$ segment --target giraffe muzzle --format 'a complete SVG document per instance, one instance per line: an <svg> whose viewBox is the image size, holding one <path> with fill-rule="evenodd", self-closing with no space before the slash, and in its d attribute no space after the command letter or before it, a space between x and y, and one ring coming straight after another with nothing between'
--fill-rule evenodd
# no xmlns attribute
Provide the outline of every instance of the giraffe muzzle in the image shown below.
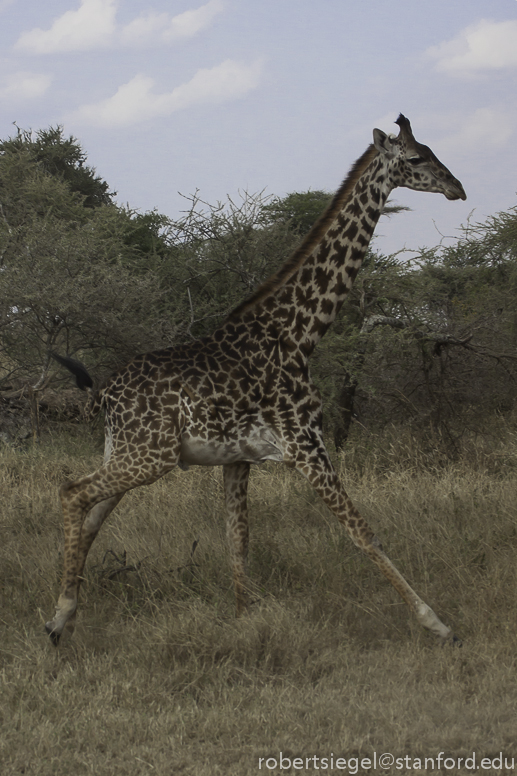
<svg viewBox="0 0 517 776"><path fill-rule="evenodd" d="M461 183L457 180L455 180L454 183L450 184L444 192L445 197L449 200L456 200L460 199L464 201L468 198Z"/></svg>

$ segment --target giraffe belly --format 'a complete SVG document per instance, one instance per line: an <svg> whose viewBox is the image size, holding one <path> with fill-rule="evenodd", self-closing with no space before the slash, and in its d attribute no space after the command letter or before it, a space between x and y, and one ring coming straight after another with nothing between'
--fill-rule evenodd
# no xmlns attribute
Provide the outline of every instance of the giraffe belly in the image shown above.
<svg viewBox="0 0 517 776"><path fill-rule="evenodd" d="M226 439L222 441L204 438L188 432L183 435L181 448L180 459L183 464L192 465L223 465L237 462L260 463L267 460L278 461L283 461L283 452L280 442L270 430L262 428L254 431L245 438L239 439Z"/></svg>

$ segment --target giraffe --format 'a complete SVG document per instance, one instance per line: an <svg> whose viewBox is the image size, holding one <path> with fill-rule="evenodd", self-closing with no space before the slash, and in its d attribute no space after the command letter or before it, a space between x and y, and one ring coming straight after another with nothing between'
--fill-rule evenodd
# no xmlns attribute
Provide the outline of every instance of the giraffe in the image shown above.
<svg viewBox="0 0 517 776"><path fill-rule="evenodd" d="M93 474L63 485L60 490L64 521L64 572L55 614L45 629L56 646L64 629L73 631L79 589L87 554L102 524L127 491L154 482L179 465L222 465L227 516L227 535L231 556L237 616L247 609L246 560L248 545L247 489L250 465L275 460L301 472L344 526L353 542L372 560L401 596L420 624L443 639L453 638L451 631L409 585L384 552L380 542L350 500L332 464L323 440L321 398L310 378L308 360L314 348L334 320L356 276L388 196L395 187L441 193L449 200L466 199L464 188L428 147L416 142L408 119L401 114L398 118L399 136L373 130L373 142L355 163L327 209L285 264L229 315L213 334L203 339L138 356L94 392L92 378L77 360L57 357L76 377L77 386L89 392L88 416L105 411L105 450L103 464Z"/></svg>

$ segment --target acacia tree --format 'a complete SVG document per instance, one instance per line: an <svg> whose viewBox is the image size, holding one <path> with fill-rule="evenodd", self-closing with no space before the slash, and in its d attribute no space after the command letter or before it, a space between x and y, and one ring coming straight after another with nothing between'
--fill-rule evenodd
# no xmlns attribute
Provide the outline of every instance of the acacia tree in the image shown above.
<svg viewBox="0 0 517 776"><path fill-rule="evenodd" d="M34 396L49 382L52 349L79 354L85 361L110 368L138 352L164 343L170 336L166 322L159 321L158 310L162 292L153 274L133 271L142 254L131 242L134 226L131 215L109 202L93 207L87 205L87 196L68 180L62 169L55 173L48 172L50 151L44 164L30 137L19 136L0 145L0 388L10 395L30 395ZM90 169L88 176L99 197L106 188Z"/></svg>
<svg viewBox="0 0 517 776"><path fill-rule="evenodd" d="M340 360L351 375L349 389L362 422L373 429L389 424L430 430L435 439L440 437L448 454L456 454L462 436L486 427L486 419L495 413L506 413L514 407L517 354L515 350L516 336L515 295L517 288L517 212L513 209L488 219L486 223L468 227L454 246L425 251L417 258L405 263L390 258L386 261L376 257L364 267L343 311L346 320L355 322L343 340ZM338 412L339 396L335 389L330 402L330 414ZM336 343L329 340L330 361L337 352ZM352 307L355 320L350 317Z"/></svg>
<svg viewBox="0 0 517 776"><path fill-rule="evenodd" d="M63 127L58 126L35 131L18 128L16 136L0 142L0 156L9 156L13 158L20 154L54 178L57 178L67 184L70 191L81 195L83 207L90 208L113 204L114 192L110 192L108 183L98 176L94 168L86 164L87 156L77 139L73 136L65 137Z"/></svg>
<svg viewBox="0 0 517 776"><path fill-rule="evenodd" d="M156 266L162 289L166 292L168 314L176 332L176 339L196 338L209 334L218 323L259 284L277 269L298 242L299 237L290 230L286 224L272 221L263 211L269 200L260 193L251 195L246 192L240 195L240 200L229 198L214 205L204 202L197 194L186 198L188 209L180 220L170 221L162 237L167 243L168 252Z"/></svg>
<svg viewBox="0 0 517 776"><path fill-rule="evenodd" d="M22 132L0 145L0 391L37 394L58 371L50 369L51 350L78 356L100 376L142 351L206 335L245 297L282 264L331 198L326 192L294 193L282 199L248 194L210 206L196 194L187 198L186 214L174 221L156 212L142 214L115 206L107 185L86 162L86 156L74 138L65 139L60 127L35 134ZM353 288L333 326L316 350L310 368L323 396L328 429L338 447L343 445L355 415L371 429L392 423L436 428L452 439L467 418L513 408L516 332L515 294L517 283L517 208L468 228L455 247L429 250L410 262L369 252Z"/></svg>

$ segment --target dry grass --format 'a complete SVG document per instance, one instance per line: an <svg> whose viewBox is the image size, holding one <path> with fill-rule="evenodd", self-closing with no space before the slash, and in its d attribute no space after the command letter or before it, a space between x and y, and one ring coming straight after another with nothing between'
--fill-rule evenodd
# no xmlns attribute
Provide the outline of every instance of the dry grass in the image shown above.
<svg viewBox="0 0 517 776"><path fill-rule="evenodd" d="M463 638L463 649L444 648L414 624L390 587L350 543L343 531L302 479L280 466L257 468L252 474L250 572L258 597L249 616L235 621L231 575L226 551L221 476L218 470L201 469L175 473L150 487L128 494L100 535L90 555L76 632L54 651L43 631L43 622L52 613L59 583L62 533L56 486L64 479L94 469L100 458L89 441L71 437L25 450L1 449L0 575L2 600L0 773L63 776L209 775L240 776L263 773L375 773L355 766L355 759L391 751L396 757L472 756L517 758L516 600L517 486L514 445L510 434L495 456L501 466L485 465L492 458L479 454L476 464L440 468L400 465L406 456L399 447L366 457L355 447L338 465L348 464L348 491L380 537L390 557L437 612ZM352 757L346 770L316 768L317 760L304 769L259 769L259 757L278 757L281 751L285 757ZM392 773L420 773L424 769L394 767ZM468 773L464 769L442 768L443 773Z"/></svg>

